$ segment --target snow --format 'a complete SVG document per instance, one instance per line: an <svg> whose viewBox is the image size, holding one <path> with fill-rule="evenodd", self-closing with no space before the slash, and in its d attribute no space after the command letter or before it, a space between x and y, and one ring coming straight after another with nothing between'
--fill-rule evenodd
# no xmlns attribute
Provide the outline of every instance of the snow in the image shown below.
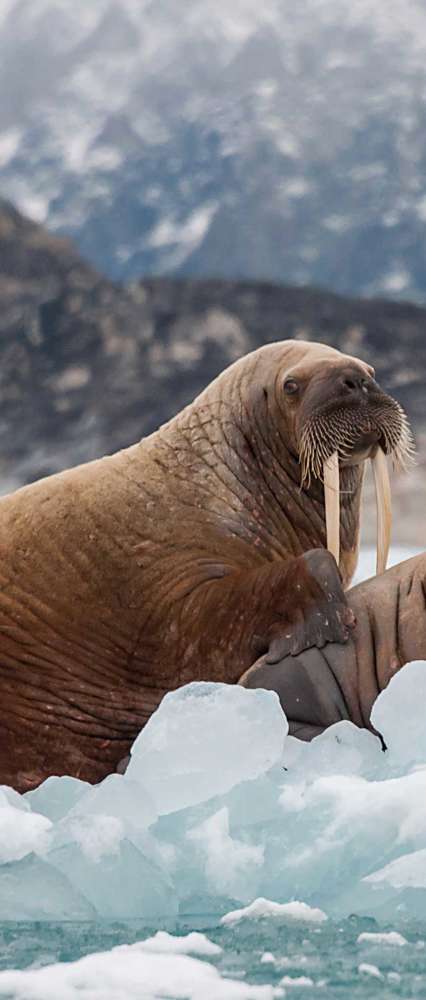
<svg viewBox="0 0 426 1000"><path fill-rule="evenodd" d="M31 219L40 223L46 220L48 212L49 200L40 193L30 192L21 196L19 206L21 211Z"/></svg>
<svg viewBox="0 0 426 1000"><path fill-rule="evenodd" d="M194 211L184 219L178 219L171 217L163 217L159 223L152 229L147 240L148 246L154 249L167 249L170 254L170 266L177 266L186 256L200 245L210 226L217 209L217 202L207 202Z"/></svg>
<svg viewBox="0 0 426 1000"><path fill-rule="evenodd" d="M388 288L389 294L422 296L422 277L417 278L412 256L421 238L425 196L420 144L425 86L425 14L421 0L382 0L378 3L306 0L300 5L241 1L231 7L222 0L186 0L176 17L172 0L159 4L129 0L87 2L64 0L0 0L0 57L8 82L9 106L3 110L4 130L0 136L0 166L3 194L51 226L65 228L84 242L85 227L90 223L92 255L116 274L165 273L168 266L194 268L211 275L222 255L235 275L295 280L304 243L310 237L317 251L305 268L311 284L322 283L328 273L340 288L334 261L347 245L346 231L352 232L353 291ZM371 278L357 267L361 237L367 224L380 228L392 219L400 220L395 236L395 258L386 260L386 248L373 259ZM106 140L113 115L119 116L137 140L129 144ZM157 177L161 195L153 226L146 225L144 213L153 176ZM253 263L244 250L247 217L264 238ZM373 126L378 112L383 120L384 143L391 170L378 159ZM394 175L399 176L407 210L395 214ZM277 234L290 224L294 251L290 261ZM97 195L97 183L106 173L112 182L104 198ZM301 163L305 180L292 177L290 157ZM228 239L228 205L235 220L233 239ZM353 179L357 189L353 197L340 178ZM172 179L168 168L177 155L180 160ZM321 216L329 221L331 235L322 231ZM365 143L350 142L349 135L364 135ZM288 197L283 200L280 187L288 181ZM55 192L48 203L42 199L44 191ZM128 247L126 262L118 249ZM38 71L25 73L30 64Z"/></svg>
<svg viewBox="0 0 426 1000"><path fill-rule="evenodd" d="M401 293L409 287L411 280L411 276L407 271L407 270L401 267L391 271L383 277L381 284L381 292L388 294L392 294Z"/></svg>
<svg viewBox="0 0 426 1000"><path fill-rule="evenodd" d="M249 906L238 910L232 911L223 916L221 922L224 925L229 925L237 923L245 919L260 919L271 918L281 920L292 920L301 921L309 923L322 923L327 920L327 916L322 910L308 906L304 902L294 901L289 903L281 904L262 898L258 898L252 902Z"/></svg>
<svg viewBox="0 0 426 1000"><path fill-rule="evenodd" d="M22 132L17 128L11 128L0 133L0 168L5 167L14 156L18 149L22 136Z"/></svg>

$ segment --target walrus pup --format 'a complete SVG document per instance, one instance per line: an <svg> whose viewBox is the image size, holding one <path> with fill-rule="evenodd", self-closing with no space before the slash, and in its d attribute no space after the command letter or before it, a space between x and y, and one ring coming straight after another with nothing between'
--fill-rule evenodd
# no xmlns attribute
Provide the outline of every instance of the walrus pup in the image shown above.
<svg viewBox="0 0 426 1000"><path fill-rule="evenodd" d="M34 786L49 775L65 773L96 781L115 769L165 692L195 679L236 682L262 653L273 661L330 642L345 643L354 624L333 556L326 552L327 538L339 562L342 585L347 588L357 562L360 502L365 460L372 458L376 472L379 518L379 566L383 568L389 543L388 490L385 454L400 462L410 453L411 439L406 419L399 405L379 388L369 365L326 346L294 340L267 345L230 366L190 405L153 435L117 454L44 479L0 500L0 664L0 780L22 789Z"/></svg>

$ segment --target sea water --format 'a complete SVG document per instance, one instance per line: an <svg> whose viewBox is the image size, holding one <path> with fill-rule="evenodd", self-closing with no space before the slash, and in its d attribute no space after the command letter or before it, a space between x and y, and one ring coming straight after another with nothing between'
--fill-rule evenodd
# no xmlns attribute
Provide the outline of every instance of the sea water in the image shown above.
<svg viewBox="0 0 426 1000"><path fill-rule="evenodd" d="M426 663L414 663L401 670L373 707L373 723L384 736L388 750L371 734L342 721L308 745L289 736L287 724L275 693L214 684L192 684L168 696L135 742L126 775L112 775L94 788L74 778L52 778L25 796L0 787L0 997L46 1000L126 1000L162 997L207 1000L282 997L426 997L426 688ZM370 552L362 554L362 575L373 571ZM393 562L406 554L397 550Z"/></svg>

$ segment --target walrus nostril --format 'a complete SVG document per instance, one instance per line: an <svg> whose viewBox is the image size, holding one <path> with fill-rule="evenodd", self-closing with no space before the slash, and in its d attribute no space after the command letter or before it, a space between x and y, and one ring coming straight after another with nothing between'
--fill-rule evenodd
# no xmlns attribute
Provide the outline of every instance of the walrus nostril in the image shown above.
<svg viewBox="0 0 426 1000"><path fill-rule="evenodd" d="M341 384L344 390L351 394L356 393L362 393L366 394L368 392L369 386L368 380L360 375L346 375L341 380Z"/></svg>

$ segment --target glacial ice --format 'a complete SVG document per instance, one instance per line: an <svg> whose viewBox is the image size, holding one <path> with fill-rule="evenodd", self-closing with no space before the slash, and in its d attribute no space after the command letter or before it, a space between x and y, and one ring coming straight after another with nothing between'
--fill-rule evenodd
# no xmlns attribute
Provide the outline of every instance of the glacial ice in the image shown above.
<svg viewBox="0 0 426 1000"><path fill-rule="evenodd" d="M426 663L413 663L396 675L374 705L373 722L384 735L389 749L384 753L380 742L372 733L342 721L307 745L290 736L276 693L214 684L193 684L167 696L135 744L126 775L112 774L96 787L67 777L49 778L40 788L22 796L10 789L0 788L0 919L46 919L137 918L150 924L193 915L222 918L224 928L231 928L237 920L338 916L354 913L390 919L396 914L426 918L426 741L424 734Z"/></svg>
<svg viewBox="0 0 426 1000"><path fill-rule="evenodd" d="M372 709L371 718L374 726L382 735L387 745L390 758L394 767L404 773L408 767L426 762L426 728L424 720L418 710L418 704L426 705L426 673L423 661L417 661L410 664L410 683L407 684L405 671L401 670L392 678L392 699L386 697L386 690L379 695Z"/></svg>
<svg viewBox="0 0 426 1000"><path fill-rule="evenodd" d="M42 815L53 821L61 819L77 802L82 795L87 792L87 783L79 779L67 776L60 777L51 776L35 789L27 793L26 801L33 811Z"/></svg>
<svg viewBox="0 0 426 1000"><path fill-rule="evenodd" d="M153 798L160 814L169 813L210 799L229 790L243 781L256 778L281 759L283 746L288 727L277 698L271 697L269 692L260 690L257 699L247 699L243 688L234 685L203 683L193 683L165 696L158 709L138 736L132 748L126 778L141 783Z"/></svg>
<svg viewBox="0 0 426 1000"><path fill-rule="evenodd" d="M40 853L48 847L48 836L51 826L51 822L43 816L34 813L27 808L27 804L11 789L2 788L0 792L0 871L3 864L21 859L33 851Z"/></svg>

